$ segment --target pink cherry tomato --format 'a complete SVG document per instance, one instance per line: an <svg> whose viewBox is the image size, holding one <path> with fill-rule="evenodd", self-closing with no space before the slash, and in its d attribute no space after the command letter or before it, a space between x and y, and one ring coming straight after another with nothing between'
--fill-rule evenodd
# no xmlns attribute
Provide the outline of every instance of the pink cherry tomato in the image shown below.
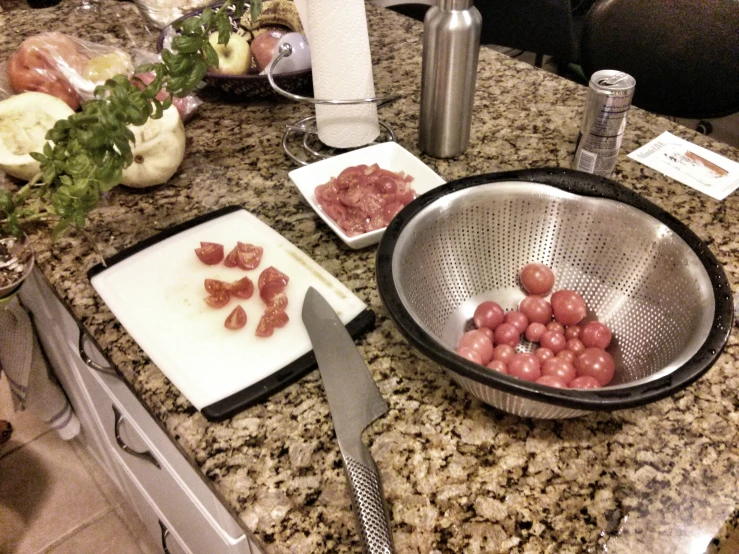
<svg viewBox="0 0 739 554"><path fill-rule="evenodd" d="M565 327L559 323L555 321L551 321L545 325L547 330L556 332L564 335L565 329Z"/></svg>
<svg viewBox="0 0 739 554"><path fill-rule="evenodd" d="M566 350L573 352L576 355L578 355L584 351L585 347L581 340L577 338L572 338L572 339L567 340Z"/></svg>
<svg viewBox="0 0 739 554"><path fill-rule="evenodd" d="M529 322L534 322L541 323L545 325L551 321L553 311L550 303L545 299L539 296L533 295L529 295L522 300L519 305L519 311L525 315Z"/></svg>
<svg viewBox="0 0 739 554"><path fill-rule="evenodd" d="M561 351L556 354L556 357L567 361L572 364L574 364L574 361L576 357L576 353L570 350L566 349Z"/></svg>
<svg viewBox="0 0 739 554"><path fill-rule="evenodd" d="M579 323L585 316L587 311L585 302L580 294L574 291L568 290L560 290L553 293L551 299L551 303L555 320L563 325L574 325Z"/></svg>
<svg viewBox="0 0 739 554"><path fill-rule="evenodd" d="M492 360L486 367L490 369L501 373L508 374L507 365L503 361L499 360Z"/></svg>
<svg viewBox="0 0 739 554"><path fill-rule="evenodd" d="M507 365L508 373L513 376L529 381L534 381L541 376L539 359L535 355L528 353L517 353Z"/></svg>
<svg viewBox="0 0 739 554"><path fill-rule="evenodd" d="M565 333L564 331L565 336L568 340L574 338L579 338L581 331L581 327L578 325L572 325L565 327Z"/></svg>
<svg viewBox="0 0 739 554"><path fill-rule="evenodd" d="M547 330L545 325L541 323L534 322L529 324L525 331L524 335L526 339L532 342L539 342L542 336Z"/></svg>
<svg viewBox="0 0 739 554"><path fill-rule="evenodd" d="M544 375L535 380L535 383L549 386L557 388L567 388L567 384L561 379L555 375Z"/></svg>
<svg viewBox="0 0 739 554"><path fill-rule="evenodd" d="M504 316L504 311L498 304L492 301L484 301L476 309L474 313L473 320L475 326L479 328L484 327L494 330L499 324L503 322Z"/></svg>
<svg viewBox="0 0 739 554"><path fill-rule="evenodd" d="M577 376L575 367L572 363L562 358L555 357L545 361L541 367L542 376L555 376L561 380L566 384L568 384Z"/></svg>
<svg viewBox="0 0 739 554"><path fill-rule="evenodd" d="M480 356L482 365L486 365L492 359L493 349L493 344L492 342L485 333L479 330L472 330L465 333L460 340L458 348L469 348L478 352Z"/></svg>
<svg viewBox="0 0 739 554"><path fill-rule="evenodd" d="M461 347L457 349L457 353L464 358L474 363L482 364L482 360L479 353L475 350L468 347Z"/></svg>
<svg viewBox="0 0 739 554"><path fill-rule="evenodd" d="M493 360L501 361L507 364L514 356L516 352L512 345L504 344L499 344L494 347L493 356Z"/></svg>
<svg viewBox="0 0 739 554"><path fill-rule="evenodd" d="M582 328L580 339L585 347L595 347L605 349L611 344L612 334L609 328L603 323L596 321L592 321L585 324Z"/></svg>
<svg viewBox="0 0 739 554"><path fill-rule="evenodd" d="M492 329L485 327L481 327L476 330L478 330L483 333L491 339L491 343L494 342L494 332Z"/></svg>
<svg viewBox="0 0 739 554"><path fill-rule="evenodd" d="M555 279L554 274L550 268L543 264L537 263L531 263L524 266L520 273L520 280L523 287L529 294L541 295L545 295L550 292L554 284Z"/></svg>
<svg viewBox="0 0 739 554"><path fill-rule="evenodd" d="M553 351L555 354L565 349L566 345L566 340L563 334L558 333L553 331L546 331L542 336L540 340L540 345Z"/></svg>
<svg viewBox="0 0 739 554"><path fill-rule="evenodd" d="M504 322L509 324L515 327L520 335L524 333L529 323L527 316L519 311L513 311L505 313Z"/></svg>
<svg viewBox="0 0 739 554"><path fill-rule="evenodd" d="M549 359L554 357L554 353L549 348L539 347L534 352L534 353L540 361L542 363Z"/></svg>
<svg viewBox="0 0 739 554"><path fill-rule="evenodd" d="M507 345L514 347L520 342L520 334L517 328L509 323L501 323L494 331L496 345Z"/></svg>
<svg viewBox="0 0 739 554"><path fill-rule="evenodd" d="M588 347L575 359L575 366L578 376L590 376L595 378L601 386L605 386L612 380L615 370L615 362L609 353L600 348Z"/></svg>
<svg viewBox="0 0 739 554"><path fill-rule="evenodd" d="M572 380L569 384L569 388L576 389L591 389L600 387L598 380L593 377L589 376L579 376Z"/></svg>

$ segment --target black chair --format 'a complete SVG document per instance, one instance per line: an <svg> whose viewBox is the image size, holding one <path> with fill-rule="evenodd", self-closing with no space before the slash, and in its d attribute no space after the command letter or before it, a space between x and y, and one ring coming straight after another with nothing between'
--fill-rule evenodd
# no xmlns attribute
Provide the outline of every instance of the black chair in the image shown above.
<svg viewBox="0 0 739 554"><path fill-rule="evenodd" d="M580 33L582 17L573 14L573 8L570 0L475 0L474 4L482 16L481 44L502 46L536 53L536 65L540 67L544 55L553 56L559 63L577 62L579 58ZM418 20L422 22L431 0L374 0L375 4L381 5Z"/></svg>
<svg viewBox="0 0 739 554"><path fill-rule="evenodd" d="M617 69L630 74L637 80L633 104L654 113L683 118L695 119L723 117L739 111L739 0L598 0L588 12L584 23L580 53L583 70L587 78L599 69Z"/></svg>

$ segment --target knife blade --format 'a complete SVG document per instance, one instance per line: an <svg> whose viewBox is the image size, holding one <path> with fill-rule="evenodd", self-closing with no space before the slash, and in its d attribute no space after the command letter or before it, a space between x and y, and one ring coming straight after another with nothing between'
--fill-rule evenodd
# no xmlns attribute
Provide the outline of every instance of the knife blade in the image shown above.
<svg viewBox="0 0 739 554"><path fill-rule="evenodd" d="M388 408L369 372L368 368L343 324L329 304L318 291L310 287L306 294L302 310L302 318L312 344L326 394L350 489L358 533L364 554L393 554L394 549L387 511L385 506L380 475L369 451L362 441L361 434L367 426L387 412Z"/></svg>

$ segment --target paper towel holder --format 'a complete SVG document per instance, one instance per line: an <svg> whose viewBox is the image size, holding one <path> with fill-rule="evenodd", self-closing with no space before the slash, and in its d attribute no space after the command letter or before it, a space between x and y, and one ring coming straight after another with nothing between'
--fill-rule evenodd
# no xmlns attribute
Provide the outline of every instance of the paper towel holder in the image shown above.
<svg viewBox="0 0 739 554"><path fill-rule="evenodd" d="M307 165L313 161L329 158L354 149L343 149L327 146L318 139L316 120L316 116L309 116L287 126L282 141L283 149L290 158L299 165ZM294 48L288 43L284 43L279 48L278 54L267 67L266 72L270 86L279 94L294 101L315 104L348 105L353 104L375 103L379 108L400 98L402 95L386 95L367 98L342 100L324 99L318 99L294 94L279 87L274 80L272 72L279 62L292 54ZM385 122L379 120L380 133L376 139L365 145L356 148L384 142L397 142L396 133ZM298 140L302 158L293 151L296 147L294 138L300 138L302 134L302 141Z"/></svg>

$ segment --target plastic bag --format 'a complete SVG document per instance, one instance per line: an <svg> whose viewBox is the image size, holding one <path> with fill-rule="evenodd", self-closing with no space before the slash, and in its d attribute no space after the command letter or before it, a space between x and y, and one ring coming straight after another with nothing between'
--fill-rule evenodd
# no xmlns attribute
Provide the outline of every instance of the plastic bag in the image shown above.
<svg viewBox="0 0 739 554"><path fill-rule="evenodd" d="M120 48L94 43L57 32L47 32L27 38L7 61L5 73L10 89L15 93L30 91L44 92L62 99L74 110L78 110L82 102L93 98L95 88L116 74L132 75L136 64L159 61L158 55L137 51L133 56ZM173 100L183 120L189 119L201 102L194 96ZM168 95L163 91L157 98L163 100ZM1 88L0 92L8 92Z"/></svg>

